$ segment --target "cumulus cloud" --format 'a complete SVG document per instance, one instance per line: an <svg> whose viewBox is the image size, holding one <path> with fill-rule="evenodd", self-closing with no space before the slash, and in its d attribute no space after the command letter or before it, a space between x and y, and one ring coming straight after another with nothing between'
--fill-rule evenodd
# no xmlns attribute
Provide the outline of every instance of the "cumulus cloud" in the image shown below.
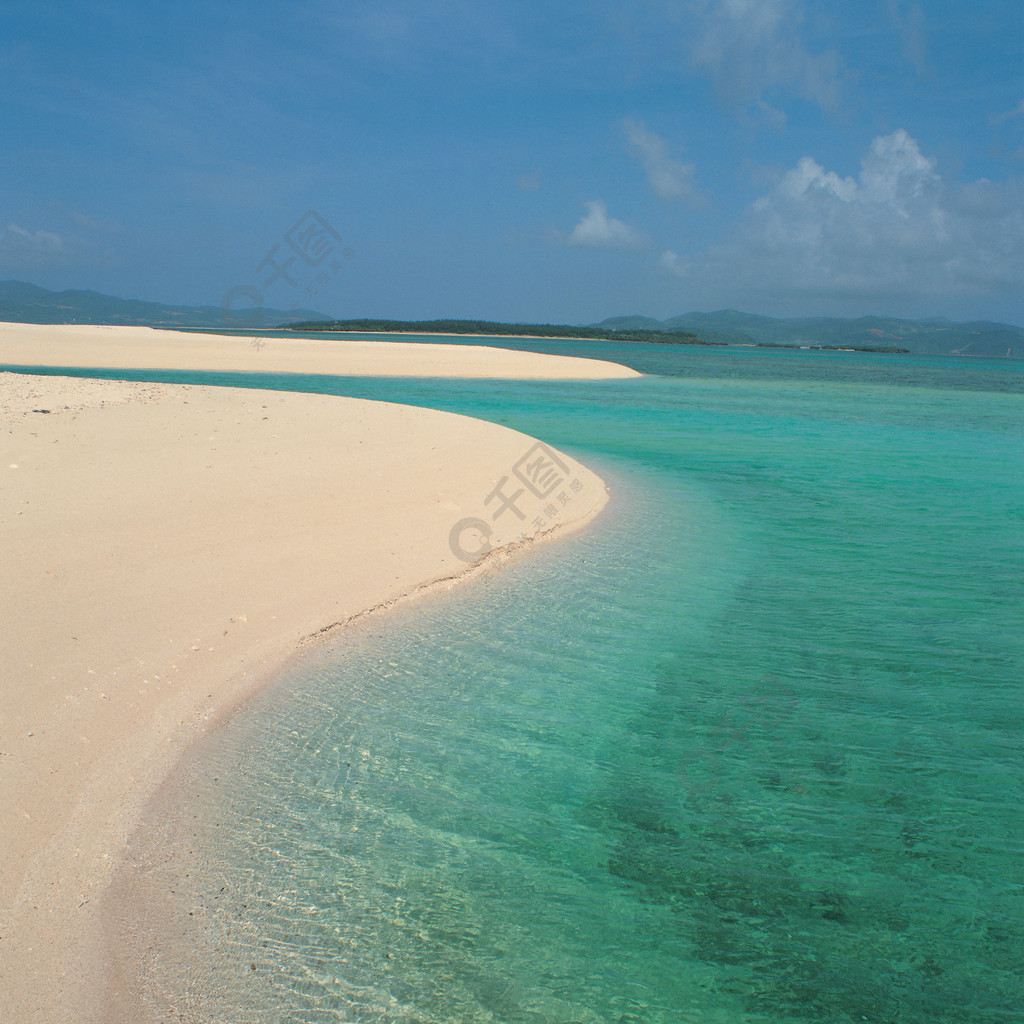
<svg viewBox="0 0 1024 1024"><path fill-rule="evenodd" d="M681 278L687 277L690 272L690 268L689 264L682 260L676 252L672 250L664 250L658 262L661 269L674 276Z"/></svg>
<svg viewBox="0 0 1024 1024"><path fill-rule="evenodd" d="M71 247L60 235L40 230L32 232L12 223L0 230L0 266L11 268L39 268L62 264L69 256Z"/></svg>
<svg viewBox="0 0 1024 1024"><path fill-rule="evenodd" d="M620 220L608 216L606 205L601 199L585 203L587 212L575 226L567 241L569 245L584 247L614 249L635 249L644 247L648 242L642 232Z"/></svg>
<svg viewBox="0 0 1024 1024"><path fill-rule="evenodd" d="M698 205L702 198L694 183L695 169L693 163L683 163L670 157L664 139L655 133L648 130L642 122L627 118L623 126L631 152L639 158L646 172L651 189L658 198L667 201L678 199Z"/></svg>
<svg viewBox="0 0 1024 1024"><path fill-rule="evenodd" d="M761 296L889 298L929 300L959 296L1011 294L1024 288L1024 181L996 183L983 179L964 185L948 185L914 139L902 130L875 139L864 156L858 177L843 176L826 169L811 157L804 157L778 180L773 189L754 203L729 241L707 253L706 270L709 277Z"/></svg>
<svg viewBox="0 0 1024 1024"><path fill-rule="evenodd" d="M695 0L691 5L697 17L697 31L690 53L692 65L711 76L721 94L730 100L748 105L777 122L784 120L782 113L771 106L764 94L776 87L786 86L825 109L833 109L838 105L840 68L839 59L833 51L812 52L802 37L804 6L801 0Z"/></svg>

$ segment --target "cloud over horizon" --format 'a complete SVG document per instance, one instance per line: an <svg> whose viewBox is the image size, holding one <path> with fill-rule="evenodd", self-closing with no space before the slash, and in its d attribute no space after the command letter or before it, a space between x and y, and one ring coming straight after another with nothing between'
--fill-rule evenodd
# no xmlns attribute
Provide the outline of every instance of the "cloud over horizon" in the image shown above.
<svg viewBox="0 0 1024 1024"><path fill-rule="evenodd" d="M663 201L678 199L698 206L704 199L694 184L695 170L693 163L684 163L669 156L665 139L648 129L644 123L628 117L622 124L630 150L641 162L647 175L650 186L654 194Z"/></svg>
<svg viewBox="0 0 1024 1024"><path fill-rule="evenodd" d="M735 284L759 294L796 297L835 296L846 298L886 296L912 300L933 300L952 296L1003 295L1024 288L1024 184L1019 179L998 183L983 178L961 186L947 185L936 169L936 161L922 154L917 141L902 129L874 139L863 157L860 174L856 178L829 171L808 155L782 175L772 190L752 204L726 243L708 248L706 273L719 278L727 275Z"/></svg>
<svg viewBox="0 0 1024 1024"><path fill-rule="evenodd" d="M29 267L36 269L58 266L66 262L71 255L71 246L57 234L41 230L31 232L14 223L10 223L0 230L0 267L15 268Z"/></svg>
<svg viewBox="0 0 1024 1024"><path fill-rule="evenodd" d="M840 94L841 60L832 49L813 52L804 38L805 6L802 0L695 0L687 5L696 15L697 35L689 50L692 67L711 76L719 93L731 102L753 107L779 125L785 121L785 115L770 104L767 95L776 87L785 86L825 110L834 110L838 105Z"/></svg>
<svg viewBox="0 0 1024 1024"><path fill-rule="evenodd" d="M601 199L586 202L587 212L576 225L566 241L569 246L609 249L640 249L647 245L647 237L637 229L616 218L608 216L606 204Z"/></svg>

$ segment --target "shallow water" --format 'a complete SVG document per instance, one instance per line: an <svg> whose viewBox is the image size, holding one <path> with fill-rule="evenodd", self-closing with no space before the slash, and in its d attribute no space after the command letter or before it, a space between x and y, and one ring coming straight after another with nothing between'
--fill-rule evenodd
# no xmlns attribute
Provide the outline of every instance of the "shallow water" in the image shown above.
<svg viewBox="0 0 1024 1024"><path fill-rule="evenodd" d="M1024 653L1024 373L1012 364L822 354L677 353L674 376L593 384L274 379L281 384L434 405L502 421L566 449L611 481L615 503L585 534L539 549L500 573L343 633L205 743L135 839L133 871L153 896L148 913L132 921L129 953L154 1019L273 1021L727 1022L1010 1022L1024 1003L1023 657ZM256 378L189 375L252 386Z"/></svg>

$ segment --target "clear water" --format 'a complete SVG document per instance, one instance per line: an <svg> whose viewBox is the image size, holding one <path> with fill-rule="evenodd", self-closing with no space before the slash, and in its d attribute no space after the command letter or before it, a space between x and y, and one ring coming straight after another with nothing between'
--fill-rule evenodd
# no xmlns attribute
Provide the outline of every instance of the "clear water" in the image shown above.
<svg viewBox="0 0 1024 1024"><path fill-rule="evenodd" d="M366 623L335 639L207 743L137 839L134 871L152 887L153 911L130 929L144 996L157 1020L428 1022L1019 1022L1024 1001L1024 374L1020 365L809 353L684 353L666 353L661 377L595 384L276 379L272 384L424 403L500 420L567 449L609 479L616 501L593 528L454 593ZM256 378L189 376L254 385ZM173 880L162 865L177 850Z"/></svg>

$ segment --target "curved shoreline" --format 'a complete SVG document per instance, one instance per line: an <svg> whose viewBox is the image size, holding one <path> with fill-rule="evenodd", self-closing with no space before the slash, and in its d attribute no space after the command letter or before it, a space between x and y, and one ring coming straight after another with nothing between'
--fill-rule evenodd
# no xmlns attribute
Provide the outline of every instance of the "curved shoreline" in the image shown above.
<svg viewBox="0 0 1024 1024"><path fill-rule="evenodd" d="M150 1001L154 993L149 987L148 965L135 932L140 918L151 926L156 915L157 929L142 933L161 957L168 954L167 944L180 949L181 936L175 932L178 921L159 900L149 866L139 869L150 850L149 830L177 827L177 817L188 805L183 795L210 745L219 743L218 732L230 728L239 715L244 715L271 690L288 680L312 659L319 659L363 628L372 628L368 620L400 610L415 612L412 606L423 599L442 598L464 584L476 582L551 540L562 540L590 524L605 508L607 501L586 520L556 528L524 541L516 541L493 550L485 558L455 575L420 584L388 601L350 616L347 620L330 624L301 640L247 691L223 707L178 755L137 810L134 829L121 856L112 867L108 883L100 897L98 914L101 988L92 1009L105 1024L158 1024L165 1019L166 1006L155 1008ZM172 892L179 892L197 879L178 867ZM175 849L172 863L187 860ZM263 979L251 978L254 992ZM353 634L343 632L352 626Z"/></svg>
<svg viewBox="0 0 1024 1024"><path fill-rule="evenodd" d="M538 441L494 424L438 411L329 396L0 374L17 393L5 406L2 491L3 571L14 602L3 612L8 638L0 662L3 683L0 824L8 840L0 886L0 990L5 1020L84 1020L107 1002L101 897L143 807L195 739L270 682L304 639L349 618L452 585L513 555L518 548L588 523L608 500L604 482L564 454L550 449L579 485L557 522L534 522L494 516L490 555L469 565L450 546L451 523L488 515L487 496Z"/></svg>
<svg viewBox="0 0 1024 1024"><path fill-rule="evenodd" d="M343 338L270 337L208 334L140 327L73 325L26 325L0 322L0 364L34 367L70 367L154 369L389 376L484 377L526 379L622 379L642 376L636 371L616 363L576 356L559 356L479 345L408 342L383 339L365 341Z"/></svg>

